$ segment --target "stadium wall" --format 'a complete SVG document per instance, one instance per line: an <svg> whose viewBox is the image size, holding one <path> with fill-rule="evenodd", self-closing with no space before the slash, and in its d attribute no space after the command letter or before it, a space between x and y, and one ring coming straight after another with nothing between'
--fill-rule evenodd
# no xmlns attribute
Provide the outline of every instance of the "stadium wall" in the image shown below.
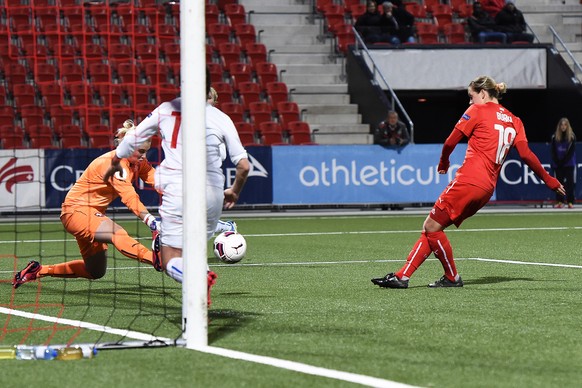
<svg viewBox="0 0 582 388"><path fill-rule="evenodd" d="M296 206L305 207L323 207L335 205L372 206L419 204L433 203L454 176L455 171L460 167L466 150L466 144L459 144L451 157L451 169L447 175L436 174L436 164L440 158L441 144L412 144L404 147L383 147L375 145L339 146L254 146L248 148L251 165L249 178L238 204L239 208L260 206L274 207ZM46 211L58 211L66 193L90 162L106 150L100 149L78 149L74 150L0 150L0 211L4 213ZM512 150L504 164L497 189L491 200L506 202L529 201L539 202L554 201L554 196ZM159 203L159 195L141 182L136 182L140 196L146 207L156 207ZM550 151L547 143L529 144L549 171ZM236 170L228 161L224 167L228 186L232 183ZM158 160L157 150L152 150L148 157L152 160ZM582 185L577 185L576 198L582 198ZM118 199L112 207L125 208ZM582 143L577 143L577 153L582 152ZM578 169L578 182L581 169Z"/></svg>
<svg viewBox="0 0 582 388"><path fill-rule="evenodd" d="M582 87L575 79L571 69L551 44L509 46L493 45L447 46L417 46L413 49L379 47L371 46L370 53L379 69L395 92L414 123L415 131L414 141L421 144L442 143L468 105L466 86L476 76L484 74L491 75L499 82L507 82L509 90L501 102L524 121L529 141L534 142L548 142L560 117L568 117L579 139L582 134L582 111L574 107L582 105ZM348 85L353 101L359 105L362 120L373 127L384 118L386 109L381 103L373 89L380 89L371 82L374 78L363 58L350 50L347 60Z"/></svg>

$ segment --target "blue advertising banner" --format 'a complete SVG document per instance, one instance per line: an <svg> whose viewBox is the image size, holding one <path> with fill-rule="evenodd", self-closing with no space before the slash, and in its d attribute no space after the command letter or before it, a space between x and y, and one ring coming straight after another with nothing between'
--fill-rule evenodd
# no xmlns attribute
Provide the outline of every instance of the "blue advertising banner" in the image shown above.
<svg viewBox="0 0 582 388"><path fill-rule="evenodd" d="M63 201L67 193L78 178L93 160L107 151L103 149L67 149L65 150L45 150L45 180L46 208L60 208ZM159 206L159 196L157 192L140 181L140 187L136 188L142 202L147 207ZM158 149L153 149L148 152L148 160L157 160ZM118 198L112 205L115 207L125 207Z"/></svg>
<svg viewBox="0 0 582 388"><path fill-rule="evenodd" d="M246 147L251 167L247 180L237 204L270 204L273 202L272 177L272 164L271 147L263 146L253 146L251 147ZM223 167L226 179L225 186L230 188L234 180L236 170L228 158L227 158Z"/></svg>
<svg viewBox="0 0 582 388"><path fill-rule="evenodd" d="M467 144L459 144L451 156L451 167L446 175L441 175L436 172L442 145L432 144L430 145L410 145L400 148L371 145L273 147L273 203L278 205L291 204L334 204L417 203L434 202L441 192L452 179L463 160Z"/></svg>
<svg viewBox="0 0 582 388"><path fill-rule="evenodd" d="M520 158L516 150L512 149L508 155L501 171L496 190L497 201L508 201L555 200L555 193L548 189L545 185L529 168ZM551 167L551 152L548 144L536 143L530 143L530 148L536 155L544 167L550 174L555 175ZM575 198L582 198L582 185L578 185L575 189ZM576 182L581 182L581 173L582 169L577 168ZM577 144L576 154L580 155L582 144Z"/></svg>

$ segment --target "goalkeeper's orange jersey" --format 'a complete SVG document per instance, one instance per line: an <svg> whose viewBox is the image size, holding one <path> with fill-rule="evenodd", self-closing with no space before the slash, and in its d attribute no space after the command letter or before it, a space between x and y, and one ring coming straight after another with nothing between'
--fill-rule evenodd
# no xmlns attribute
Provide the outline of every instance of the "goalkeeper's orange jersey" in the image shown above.
<svg viewBox="0 0 582 388"><path fill-rule="evenodd" d="M465 112L455 127L463 133L468 139L468 146L463 164L456 173L456 180L474 185L493 193L503 163L509 151L513 145L521 141L527 141L524 127L520 119L500 104L491 102L484 104L473 104Z"/></svg>
<svg viewBox="0 0 582 388"><path fill-rule="evenodd" d="M122 202L138 217L142 211L147 211L145 207L140 200L133 185L133 180L136 175L149 185L153 185L154 181L154 168L145 160L136 163L132 166L127 159L122 159L120 163L122 169L122 173L117 173L107 183L103 182L103 177L105 173L111 165L111 160L115 154L115 151L110 151L96 158L87 168L76 182L68 193L62 205L64 211L66 207L73 206L88 206L94 208L99 212L104 213L110 203L120 196Z"/></svg>

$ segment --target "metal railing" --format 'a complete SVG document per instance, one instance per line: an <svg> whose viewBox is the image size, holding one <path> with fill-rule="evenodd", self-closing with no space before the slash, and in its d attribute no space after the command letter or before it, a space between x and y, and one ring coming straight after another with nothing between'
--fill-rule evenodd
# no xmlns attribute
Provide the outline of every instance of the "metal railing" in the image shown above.
<svg viewBox="0 0 582 388"><path fill-rule="evenodd" d="M411 143L414 143L414 124L392 88L390 86L386 79L374 61L366 45L361 37L354 27L352 27L356 39L355 46L355 50L354 54L363 57L372 74L372 82L376 85L389 92L391 99L387 108L398 111L402 119L406 120L410 135Z"/></svg>
<svg viewBox="0 0 582 388"><path fill-rule="evenodd" d="M561 51L556 48L558 43L559 43L564 52L569 56L572 61L573 65L572 66L572 70L574 74L572 81L575 83L579 84L581 83L582 67L578 62L572 53L568 48L557 32L551 24L548 27L553 37L553 45L558 53Z"/></svg>

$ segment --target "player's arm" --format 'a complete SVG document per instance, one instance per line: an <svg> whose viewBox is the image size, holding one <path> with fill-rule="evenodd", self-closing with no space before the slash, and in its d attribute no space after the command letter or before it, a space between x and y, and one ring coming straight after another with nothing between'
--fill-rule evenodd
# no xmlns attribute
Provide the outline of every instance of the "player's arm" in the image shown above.
<svg viewBox="0 0 582 388"><path fill-rule="evenodd" d="M233 185L229 188L224 191L225 198L224 203L225 208L229 209L232 208L237 201L247 179L250 168L250 164L247 158L241 158L236 165L236 170L235 179Z"/></svg>
<svg viewBox="0 0 582 388"><path fill-rule="evenodd" d="M156 230L157 226L157 219L152 215L150 213L140 199L132 183L125 179L121 179L116 176L111 179L110 183L118 194L122 202L123 203L152 230ZM130 174L121 174L124 176L128 176Z"/></svg>
<svg viewBox="0 0 582 388"><path fill-rule="evenodd" d="M439 174L445 174L450 166L449 158L456 146L465 136L462 132L455 127L452 132L446 140L443 146L439 163L437 170Z"/></svg>
<svg viewBox="0 0 582 388"><path fill-rule="evenodd" d="M543 180L547 187L561 194L561 195L565 195L565 190L563 186L557 179L553 177L544 169L536 155L532 152L528 145L527 141L520 141L515 144L516 149L519 153L520 157L530 168L535 174Z"/></svg>

